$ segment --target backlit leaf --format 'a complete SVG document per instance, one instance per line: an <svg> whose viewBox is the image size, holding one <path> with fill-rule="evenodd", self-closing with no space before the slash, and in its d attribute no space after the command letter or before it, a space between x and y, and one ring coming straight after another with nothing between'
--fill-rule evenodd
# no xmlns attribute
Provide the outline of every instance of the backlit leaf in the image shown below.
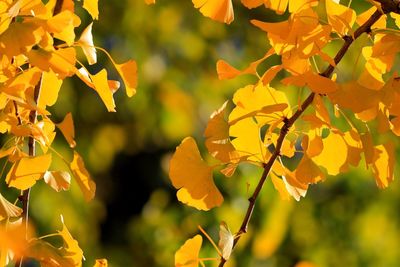
<svg viewBox="0 0 400 267"><path fill-rule="evenodd" d="M106 69L102 69L101 71L94 75L90 76L92 80L94 85L94 89L96 90L103 102L106 106L108 111L111 112L116 112L115 107L115 105L113 97L113 93L110 88L108 82Z"/></svg>
<svg viewBox="0 0 400 267"><path fill-rule="evenodd" d="M191 137L186 137L177 148L170 162L169 176L174 187L179 190L177 194L178 200L190 206L192 206L200 210L208 210L221 204L223 200L223 197L214 183L212 173L212 168L204 162L197 147L195 140Z"/></svg>
<svg viewBox="0 0 400 267"><path fill-rule="evenodd" d="M67 114L62 122L58 124L56 124L57 126L61 131L63 135L67 141L71 148L73 148L76 146L75 137L75 133L72 115L71 113L67 113Z"/></svg>
<svg viewBox="0 0 400 267"><path fill-rule="evenodd" d="M5 198L4 198L2 194L0 194L0 221L1 221L10 217L19 217L22 213L22 209L15 205L11 203Z"/></svg>
<svg viewBox="0 0 400 267"><path fill-rule="evenodd" d="M92 267L108 267L108 263L107 259L96 259L95 265Z"/></svg>
<svg viewBox="0 0 400 267"><path fill-rule="evenodd" d="M198 267L199 265L199 260L198 260L201 247L202 243L202 237L199 235L197 235L192 238L187 240L179 249L175 254L175 267Z"/></svg>
<svg viewBox="0 0 400 267"><path fill-rule="evenodd" d="M234 20L234 13L232 5L232 0L192 0L194 7L199 9L202 14L207 17L209 17L215 20L229 24Z"/></svg>
<svg viewBox="0 0 400 267"><path fill-rule="evenodd" d="M41 87L41 94L38 101L38 106L42 108L46 108L46 106L51 106L55 104L58 98L58 94L60 89L63 82L63 80L57 77L57 76L54 72L50 70L49 72L43 72L42 74Z"/></svg>
<svg viewBox="0 0 400 267"><path fill-rule="evenodd" d="M332 25L333 30L342 36L346 34L350 30L356 19L356 12L352 9L343 5L336 3L332 0L326 0L326 9L328 18L328 22Z"/></svg>
<svg viewBox="0 0 400 267"><path fill-rule="evenodd" d="M46 171L44 175L44 181L51 187L56 191L59 192L63 190L65 191L69 189L70 185L71 177L69 173L64 171Z"/></svg>
<svg viewBox="0 0 400 267"><path fill-rule="evenodd" d="M97 20L99 15L98 4L98 0L84 0L83 4L83 8L85 8L94 20Z"/></svg>
<svg viewBox="0 0 400 267"><path fill-rule="evenodd" d="M31 187L35 184L37 180L41 179L50 166L52 159L51 154L46 154L41 156L31 157L25 157L14 163L6 177L6 182L10 187L14 187L23 190L27 189Z"/></svg>
<svg viewBox="0 0 400 267"><path fill-rule="evenodd" d="M78 243L72 236L67 228L63 222L63 227L61 231L58 231L62 238L63 238L64 244L61 250L61 252L65 258L72 262L74 266L78 267L82 266L83 252L81 248L79 247Z"/></svg>
<svg viewBox="0 0 400 267"><path fill-rule="evenodd" d="M121 64L115 64L115 66L118 72L122 79L125 86L126 93L128 97L131 97L136 94L137 78L137 65L135 61L134 60L130 60L126 62Z"/></svg>
<svg viewBox="0 0 400 267"><path fill-rule="evenodd" d="M384 188L388 187L389 183L393 181L394 177L395 152L393 143L385 143L387 144L376 146L375 151L374 160L372 164L372 171L375 177L376 182L379 188Z"/></svg>
<svg viewBox="0 0 400 267"><path fill-rule="evenodd" d="M221 250L222 256L225 260L228 260L232 251L234 241L234 237L230 231L226 223L227 222L222 221L220 224L219 237L219 241L218 246Z"/></svg>
<svg viewBox="0 0 400 267"><path fill-rule="evenodd" d="M97 61L96 49L95 49L93 41L92 30L93 23L90 23L84 30L81 35L80 39L78 41L78 45L79 43L90 65L95 64Z"/></svg>
<svg viewBox="0 0 400 267"><path fill-rule="evenodd" d="M91 179L90 175L85 166L83 160L79 154L75 151L74 152L74 156L72 161L70 165L70 167L77 182L80 188L84 195L85 201L89 201L94 198L96 189L96 185L92 179Z"/></svg>

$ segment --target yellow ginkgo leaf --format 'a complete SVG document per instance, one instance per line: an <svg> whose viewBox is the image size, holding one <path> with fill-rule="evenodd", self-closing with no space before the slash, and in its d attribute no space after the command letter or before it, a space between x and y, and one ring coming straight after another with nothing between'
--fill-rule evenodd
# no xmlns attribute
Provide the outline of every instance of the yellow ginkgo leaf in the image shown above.
<svg viewBox="0 0 400 267"><path fill-rule="evenodd" d="M322 76L311 71L309 71L305 73L300 75L295 76L291 76L281 80L282 83L286 85L295 85L299 87L307 86L309 87L311 91L321 94L332 93L338 90L338 87L336 83L330 79Z"/></svg>
<svg viewBox="0 0 400 267"><path fill-rule="evenodd" d="M92 267L108 267L108 263L107 259L96 259L95 265Z"/></svg>
<svg viewBox="0 0 400 267"><path fill-rule="evenodd" d="M353 25L356 19L356 12L352 9L343 5L339 4L332 0L326 0L326 10L329 24L330 24L335 32L342 36L348 33L351 28Z"/></svg>
<svg viewBox="0 0 400 267"><path fill-rule="evenodd" d="M201 247L202 243L202 239L201 235L197 235L192 238L187 240L179 249L175 254L175 267L198 267L199 263L199 254Z"/></svg>
<svg viewBox="0 0 400 267"><path fill-rule="evenodd" d="M89 201L94 198L96 189L96 185L92 179L91 179L90 175L85 166L83 160L79 154L75 151L74 152L74 156L72 161L70 165L70 167L77 182L80 188L84 195L85 201Z"/></svg>
<svg viewBox="0 0 400 267"><path fill-rule="evenodd" d="M230 24L234 19L234 13L232 4L232 0L192 0L193 3L196 9L197 7L204 16L212 18L214 20L226 23L226 24Z"/></svg>
<svg viewBox="0 0 400 267"><path fill-rule="evenodd" d="M274 172L270 172L270 177L274 187L278 192L282 200L289 200L291 196L286 188L285 182L277 176Z"/></svg>
<svg viewBox="0 0 400 267"><path fill-rule="evenodd" d="M76 146L75 137L74 123L73 122L72 114L69 111L62 122L58 124L56 124L57 126L61 131L63 135L67 141L70 147L73 148Z"/></svg>
<svg viewBox="0 0 400 267"><path fill-rule="evenodd" d="M156 0L145 0L145 3L148 5L155 4L156 2Z"/></svg>
<svg viewBox="0 0 400 267"><path fill-rule="evenodd" d="M132 97L136 93L137 79L137 65L135 61L134 60L130 60L126 62L121 64L115 64L115 66L118 72L122 79L125 86L126 93L128 97Z"/></svg>
<svg viewBox="0 0 400 267"><path fill-rule="evenodd" d="M63 239L64 243L63 248L62 246L61 253L62 253L64 258L65 258L73 263L73 266L80 267L82 266L83 252L78 243L72 236L63 221L63 226L62 230L58 232Z"/></svg>
<svg viewBox="0 0 400 267"><path fill-rule="evenodd" d="M41 94L38 101L38 107L42 108L46 108L46 106L51 106L55 104L58 98L58 94L60 89L63 82L63 80L58 77L54 72L50 70L49 72L42 72L41 89Z"/></svg>
<svg viewBox="0 0 400 267"><path fill-rule="evenodd" d="M208 166L203 160L197 147L195 140L191 137L186 137L176 149L176 151L171 159L170 163L169 176L174 187L179 190L177 194L178 200L190 206L192 206L200 210L207 210L220 205L223 201L223 197L214 183L212 173L212 167Z"/></svg>
<svg viewBox="0 0 400 267"><path fill-rule="evenodd" d="M305 154L304 154L299 164L296 168L294 172L294 175L299 182L305 184L314 184L319 182L323 180L325 176L318 166Z"/></svg>
<svg viewBox="0 0 400 267"><path fill-rule="evenodd" d="M264 4L265 0L241 0L241 3L246 7L250 9L255 8L263 4Z"/></svg>
<svg viewBox="0 0 400 267"><path fill-rule="evenodd" d="M392 182L394 178L395 151L393 143L390 142L383 145L376 146L374 152L375 150L374 160L372 164L372 171L375 177L376 182L379 188L387 188L390 182Z"/></svg>
<svg viewBox="0 0 400 267"><path fill-rule="evenodd" d="M41 179L50 166L52 159L51 154L46 154L41 156L31 157L25 157L14 163L6 177L6 183L11 187L17 188L21 190L25 190L31 187L35 184L37 180Z"/></svg>
<svg viewBox="0 0 400 267"><path fill-rule="evenodd" d="M116 112L115 107L115 103L113 97L113 93L110 88L108 82L106 69L102 69L101 71L94 75L90 75L91 78L93 82L94 88L96 90L103 102L106 106L108 111L111 112Z"/></svg>
<svg viewBox="0 0 400 267"><path fill-rule="evenodd" d="M52 52L47 51L43 49L32 50L28 53L28 57L32 65L36 66L42 70L47 71L51 70L58 75L59 78L62 79L72 76L77 72L77 68L75 67L76 59L76 52L74 48L70 47L68 48L61 48Z"/></svg>
<svg viewBox="0 0 400 267"><path fill-rule="evenodd" d="M308 189L308 185L307 184L303 184L296 180L291 173L288 172L286 175L282 176L282 179L285 185L287 191L296 201L300 201L301 196L302 197L305 197L306 194Z"/></svg>
<svg viewBox="0 0 400 267"><path fill-rule="evenodd" d="M230 141L229 134L229 126L228 122L224 118L225 109L228 102L226 101L221 108L214 112L211 116L204 134L206 138L205 144L210 154L217 159L224 163L227 163L238 157L233 146Z"/></svg>
<svg viewBox="0 0 400 267"><path fill-rule="evenodd" d="M90 65L95 64L97 61L96 49L95 49L93 41L92 30L93 22L92 22L85 28L81 35L80 39L78 40L78 44L80 45Z"/></svg>
<svg viewBox="0 0 400 267"><path fill-rule="evenodd" d="M0 221L1 221L10 217L19 217L22 213L22 209L11 203L5 198L0 193Z"/></svg>
<svg viewBox="0 0 400 267"><path fill-rule="evenodd" d="M51 187L56 191L59 192L63 189L65 191L69 189L71 180L71 177L69 173L64 171L46 171L44 175L44 181Z"/></svg>
<svg viewBox="0 0 400 267"><path fill-rule="evenodd" d="M346 143L341 135L341 134L331 131L329 135L326 138L322 139L323 145L322 152L318 155L312 158L312 159L316 164L325 168L328 174L332 175L336 175L340 173L341 167L346 163L347 159L348 152L348 148Z"/></svg>
<svg viewBox="0 0 400 267"><path fill-rule="evenodd" d="M219 237L219 241L218 246L221 250L222 256L225 260L228 260L231 254L233 248L234 240L234 236L230 231L226 222L222 221L220 224Z"/></svg>
<svg viewBox="0 0 400 267"><path fill-rule="evenodd" d="M84 0L83 6L84 10L85 8L94 20L97 20L99 15L98 4L98 0Z"/></svg>

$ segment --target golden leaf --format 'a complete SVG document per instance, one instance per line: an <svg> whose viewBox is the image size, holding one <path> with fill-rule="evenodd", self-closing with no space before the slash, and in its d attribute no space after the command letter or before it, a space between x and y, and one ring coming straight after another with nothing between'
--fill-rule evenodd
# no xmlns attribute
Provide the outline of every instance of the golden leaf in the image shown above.
<svg viewBox="0 0 400 267"><path fill-rule="evenodd" d="M79 154L75 151L74 152L74 156L72 161L70 165L70 167L77 182L80 188L84 195L85 201L89 201L94 198L96 189L96 185L92 179L91 178L84 164L83 160Z"/></svg>
<svg viewBox="0 0 400 267"><path fill-rule="evenodd" d="M84 10L85 8L94 20L97 20L99 15L98 6L98 0L84 0L83 6Z"/></svg>
<svg viewBox="0 0 400 267"><path fill-rule="evenodd" d="M202 243L202 237L199 235L197 235L192 238L187 240L179 249L175 254L175 267L198 267L199 260L198 260L201 247Z"/></svg>
<svg viewBox="0 0 400 267"><path fill-rule="evenodd" d="M220 205L223 201L223 197L214 183L212 173L212 168L204 162L197 147L195 140L191 137L186 137L176 149L176 151L171 159L170 163L169 176L174 187L179 190L177 194L178 200L190 206L192 206L200 210L207 210Z"/></svg>
<svg viewBox="0 0 400 267"><path fill-rule="evenodd" d="M214 20L226 23L226 24L230 24L234 19L234 13L232 5L232 0L192 0L194 7L199 9L200 11L204 16L212 18Z"/></svg>
<svg viewBox="0 0 400 267"><path fill-rule="evenodd" d="M72 114L69 111L62 122L58 124L56 124L57 126L61 131L63 135L67 141L70 147L73 148L76 146L75 137L74 123L73 122Z"/></svg>
<svg viewBox="0 0 400 267"><path fill-rule="evenodd" d="M65 191L69 189L70 185L71 177L69 173L64 171L46 171L44 175L44 181L52 188L59 193L62 189L63 190Z"/></svg>
<svg viewBox="0 0 400 267"><path fill-rule="evenodd" d="M4 198L2 194L0 194L0 221L1 221L10 217L19 217L22 213L22 209L15 205L11 203L5 198Z"/></svg>

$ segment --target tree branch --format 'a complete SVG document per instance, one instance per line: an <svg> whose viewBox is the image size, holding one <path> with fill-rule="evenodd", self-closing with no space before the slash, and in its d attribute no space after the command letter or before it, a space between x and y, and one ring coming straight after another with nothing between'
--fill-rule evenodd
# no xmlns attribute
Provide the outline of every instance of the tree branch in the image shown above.
<svg viewBox="0 0 400 267"><path fill-rule="evenodd" d="M284 124L281 128L274 153L272 154L267 163L264 164L264 170L255 190L249 199L249 203L247 211L240 228L236 235L232 249L236 246L242 235L246 233L258 196L275 161L280 155L283 142L291 127L309 106L312 104L315 94L313 91L304 101L296 112L289 118L284 118ZM346 53L351 45L358 37L364 33L367 33L371 31L371 26L383 15L381 11L377 10L369 19L354 32L353 36L346 36L343 38L345 42L337 53L334 59L335 65L339 63ZM386 13L393 12L397 13L400 9L399 4L400 0L379 0L382 6L382 10ZM320 75L327 78L331 76L334 70L335 66L329 65L324 72L320 73ZM227 260L221 257L219 267L223 267Z"/></svg>

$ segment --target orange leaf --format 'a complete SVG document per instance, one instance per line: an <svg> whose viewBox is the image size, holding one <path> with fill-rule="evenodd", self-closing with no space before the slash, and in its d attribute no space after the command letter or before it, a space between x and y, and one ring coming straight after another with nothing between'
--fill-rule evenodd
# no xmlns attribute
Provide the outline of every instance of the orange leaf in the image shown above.
<svg viewBox="0 0 400 267"><path fill-rule="evenodd" d="M226 23L226 24L230 24L234 19L234 14L232 4L232 0L192 0L193 3L195 7L196 8L200 9L200 11L204 16L212 18L214 20Z"/></svg>
<svg viewBox="0 0 400 267"><path fill-rule="evenodd" d="M21 190L25 190L31 187L35 184L37 180L41 179L50 166L52 159L51 154L45 154L45 155L33 157L25 157L14 163L6 177L6 183L11 187L17 188Z"/></svg>
<svg viewBox="0 0 400 267"><path fill-rule="evenodd" d="M199 253L201 248L202 242L202 237L199 235L197 235L192 238L187 240L179 249L175 254L175 267L198 267L199 259Z"/></svg>
<svg viewBox="0 0 400 267"><path fill-rule="evenodd" d="M79 154L75 151L74 152L74 156L72 161L70 165L70 167L77 182L80 188L84 195L85 201L89 201L94 198L96 189L96 185L92 179L91 178L84 164L83 160Z"/></svg>
<svg viewBox="0 0 400 267"><path fill-rule="evenodd" d="M156 0L145 0L145 3L148 5L157 3L156 2Z"/></svg>
<svg viewBox="0 0 400 267"><path fill-rule="evenodd" d="M130 60L126 62L121 64L115 64L115 66L119 74L122 78L123 82L125 86L126 93L128 97L132 97L136 92L137 80L137 65L135 61L134 60Z"/></svg>
<svg viewBox="0 0 400 267"><path fill-rule="evenodd" d="M179 190L177 193L178 200L190 206L192 206L200 210L208 210L219 205L223 202L223 198L217 187L215 186L212 175L212 168L204 162L197 147L195 140L191 137L186 137L176 149L176 151L171 159L170 163L169 176L174 187Z"/></svg>
<svg viewBox="0 0 400 267"><path fill-rule="evenodd" d="M347 34L353 25L356 19L356 12L352 9L343 5L336 3L332 0L326 0L326 10L329 24L332 25L333 30L342 36Z"/></svg>
<svg viewBox="0 0 400 267"><path fill-rule="evenodd" d="M338 90L338 88L337 84L330 79L314 73L315 72L309 71L305 73L300 75L295 76L291 76L280 81L284 84L287 85L294 85L299 87L308 86L313 92L322 94L331 93L332 93Z"/></svg>
<svg viewBox="0 0 400 267"><path fill-rule="evenodd" d="M108 263L107 259L96 259L95 265L92 267L108 267Z"/></svg>
<svg viewBox="0 0 400 267"><path fill-rule="evenodd" d="M72 115L71 113L67 113L67 114L62 122L58 124L56 124L57 126L61 131L63 135L67 141L70 147L73 148L76 146L76 143L74 139L75 137L75 133Z"/></svg>

